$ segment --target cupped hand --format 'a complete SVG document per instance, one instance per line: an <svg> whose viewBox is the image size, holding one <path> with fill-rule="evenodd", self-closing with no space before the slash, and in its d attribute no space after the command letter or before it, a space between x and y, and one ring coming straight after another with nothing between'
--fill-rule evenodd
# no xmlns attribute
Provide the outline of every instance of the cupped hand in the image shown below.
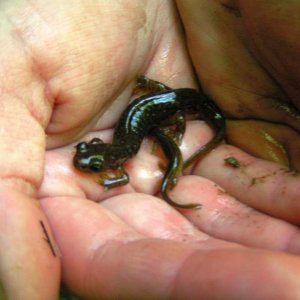
<svg viewBox="0 0 300 300"><path fill-rule="evenodd" d="M152 141L146 140L139 154L125 166L131 177L130 185L106 191L95 182L96 178L76 171L71 163L77 141L97 136L109 141L112 135L111 129L129 100L137 74L145 74L172 87L196 87L178 18L172 1L74 1L70 4L57 0L28 2L8 1L1 5L3 28L2 38L1 123L1 202L1 247L0 272L5 293L9 299L55 299L61 277L59 269L61 264L63 282L68 288L85 299L112 298L188 298L198 296L246 297L296 296L298 292L299 262L295 254L299 253L299 229L289 222L299 223L299 211L295 199L299 179L276 164L256 159L231 146L221 145L195 167L192 175L183 176L170 195L179 203L200 202L204 207L200 210L183 210L179 212L154 195L158 192L162 171L159 167L161 158L151 153ZM203 122L194 121L189 124L181 149L186 157L212 137L213 132ZM223 162L228 155L237 156L242 168L234 169ZM274 204L274 187L283 189L279 200ZM281 207L285 199L287 203L283 214ZM210 180L194 175L205 174ZM254 200L261 205L258 212ZM42 210L36 199L42 203Z"/></svg>

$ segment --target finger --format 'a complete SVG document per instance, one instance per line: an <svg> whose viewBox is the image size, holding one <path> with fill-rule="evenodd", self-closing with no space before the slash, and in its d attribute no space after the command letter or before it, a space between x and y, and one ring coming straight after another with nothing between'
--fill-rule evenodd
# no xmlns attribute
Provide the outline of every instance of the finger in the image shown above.
<svg viewBox="0 0 300 300"><path fill-rule="evenodd" d="M236 148L229 145L220 145L203 158L196 166L192 173L209 179L215 182L223 188L231 195L240 201L252 207L262 211L272 216L277 217L286 221L295 223L299 223L299 211L298 191L300 182L297 174L275 163L270 162L255 158ZM206 140L213 132L204 124L193 121L188 125L184 140L185 145L190 145L188 156L205 143L200 137L200 132L207 132ZM241 167L235 168L223 160L229 157L234 157L238 162ZM185 146L181 149L185 153Z"/></svg>
<svg viewBox="0 0 300 300"><path fill-rule="evenodd" d="M201 203L202 207L200 210L187 210L183 209L178 212L164 202L153 197L146 196L145 194L127 194L113 197L101 202L101 205L110 210L137 231L149 237L164 238L181 241L191 241L192 242L210 239L211 236L220 239L253 247L258 247L289 252L298 254L300 251L300 233L298 227L292 225L283 221L271 217L250 208L232 197L211 181L197 176L185 176L179 180L177 186L171 191L170 195L175 202L180 204L195 203ZM196 230L195 226L200 229ZM188 222L187 219L193 223Z"/></svg>
<svg viewBox="0 0 300 300"><path fill-rule="evenodd" d="M275 217L294 223L299 223L300 219L299 195L299 187L300 183L298 175L277 164L257 159L246 154L238 149L228 145L222 145L208 156L203 159L196 169L196 173L212 180L216 182L229 193L241 201L251 207L255 208ZM227 157L234 157L239 163L241 167L234 168L223 161ZM214 168L211 167L214 164Z"/></svg>
<svg viewBox="0 0 300 300"><path fill-rule="evenodd" d="M200 296L204 298L215 297L237 297L242 299L266 297L279 294L291 297L299 295L298 281L300 262L296 257L271 252L246 249L235 245L225 248L200 244L182 243L175 241L146 238L134 231L119 219L100 206L93 202L74 198L61 198L43 199L43 206L54 230L62 251L64 259L64 279L67 285L80 296L86 299L127 297L133 299L140 299L145 297L153 299L164 298L171 298L190 299ZM265 282L266 277L273 288L271 290ZM259 271L253 261L259 264ZM215 284L211 290L211 282Z"/></svg>
<svg viewBox="0 0 300 300"><path fill-rule="evenodd" d="M45 137L41 127L32 116L24 107L20 102L10 101L5 97L0 100L7 108L0 117L1 129L0 161L1 167L0 174L1 180L0 184L1 194L0 217L2 221L0 246L2 258L0 264L2 284L6 294L12 299L52 299L56 294L59 281L59 259L51 253L44 239L44 234L40 221L47 227L47 223L41 211L38 210L38 205L36 198L36 190L42 179L42 171ZM9 110L19 106L14 113L14 120ZM14 271L21 266L19 272ZM15 123L12 125L12 118Z"/></svg>
<svg viewBox="0 0 300 300"><path fill-rule="evenodd" d="M138 232L148 237L168 239L187 242L189 241L193 242L206 240L211 238L207 235L197 230L182 214L160 199L140 193L131 193L113 197L101 202L101 206L105 207L115 214Z"/></svg>
<svg viewBox="0 0 300 300"><path fill-rule="evenodd" d="M213 182L207 179L196 176L184 176L170 194L174 200L179 203L201 203L203 207L199 210L182 210L181 212L200 230L213 237L253 247L257 247L296 253L300 253L300 231L297 227L281 220L271 217L252 208L240 202L228 194Z"/></svg>
<svg viewBox="0 0 300 300"><path fill-rule="evenodd" d="M297 257L293 256L284 255L272 252L243 249L243 250L232 251L228 250L222 251L214 251L207 253L196 253L186 260L181 273L176 279L177 286L172 293L179 299L184 298L189 299L196 298L200 296L207 299L219 298L236 299L272 299L276 299L279 294L284 298L288 299L295 297L299 297L299 292L297 286L297 282L299 277L298 268L299 261ZM272 286L271 290L265 283L266 278L268 282L272 282ZM285 283L289 285L288 290L284 288ZM253 264L254 260L257 263ZM259 266L259 271L256 267ZM273 289L274 285L277 286Z"/></svg>

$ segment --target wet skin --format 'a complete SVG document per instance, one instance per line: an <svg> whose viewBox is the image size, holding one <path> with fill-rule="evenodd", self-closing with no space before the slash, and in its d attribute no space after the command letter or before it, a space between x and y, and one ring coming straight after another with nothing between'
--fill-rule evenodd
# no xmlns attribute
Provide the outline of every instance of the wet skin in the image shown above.
<svg viewBox="0 0 300 300"><path fill-rule="evenodd" d="M169 161L161 188L162 195L165 200L173 206L180 208L199 208L199 204L192 204L181 205L172 201L168 195L167 191L171 190L176 184L177 177L182 171L186 167L214 148L223 140L225 131L225 121L220 110L204 93L191 88L171 89L163 84L143 76L138 78L137 89L147 90L151 93L140 97L131 102L121 116L115 130L112 143L110 144L104 143L100 138L95 138L88 142L81 142L76 147L76 153L73 160L74 167L81 171L92 173L99 173L99 183L103 185L107 189L127 184L130 178L123 168L123 164L137 153L144 138L148 135L154 136L161 146L165 154ZM216 132L212 140L198 150L189 158L183 163L180 151L176 143L182 138L185 128L184 113L196 113L213 127ZM166 121L168 119L167 125L176 125L175 133L165 129ZM170 118L175 116L175 121ZM114 176L109 175L113 172ZM172 133L173 137L169 137Z"/></svg>

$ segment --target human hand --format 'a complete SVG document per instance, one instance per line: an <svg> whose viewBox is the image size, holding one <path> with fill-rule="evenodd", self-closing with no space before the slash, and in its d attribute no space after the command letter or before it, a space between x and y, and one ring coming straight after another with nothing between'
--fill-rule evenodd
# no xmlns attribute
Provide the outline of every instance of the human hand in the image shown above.
<svg viewBox="0 0 300 300"><path fill-rule="evenodd" d="M177 1L186 31L191 55L197 73L206 92L221 106L227 117L227 141L255 156L276 162L298 171L300 170L300 140L299 135L300 127L299 102L299 51L300 45L297 38L299 4L291 1L272 1L271 3L262 1L189 1Z"/></svg>
<svg viewBox="0 0 300 300"><path fill-rule="evenodd" d="M142 73L175 87L195 86L172 3L167 1L143 2L138 1L111 3L99 1L73 3L72 7L59 1L48 3L41 1L31 6L26 3L16 8L11 1L5 9L9 22L33 64L5 59L23 71L34 70L33 74L26 72L4 82L8 91L14 91L9 99L22 99L11 108L16 117L16 109L25 103L29 115L21 114L27 122L34 115L47 131L49 149L46 153L44 180L38 194L62 255L62 278L66 285L85 299L96 299L100 297L157 298L209 295L214 291L218 295L237 295L237 288L241 295L254 295L253 286L262 288L255 290L259 296L270 292L262 279L267 276L275 294L284 285L290 295L296 295L298 260L293 256L266 250L255 250L244 245L298 253L298 228L288 223L258 212L238 202L208 180L193 176L184 176L171 195L178 202L190 202L189 196L205 205L201 211L181 211L190 221L157 198L134 192L154 193L161 173L158 168L159 158L150 154L150 146L145 142L144 147L137 157L126 165L131 177L131 185L106 192L87 175L76 172L71 165L73 146L62 147L74 142L86 132L91 136L101 136L104 140L111 138L111 130L101 131L113 125L128 101L137 74ZM35 195L14 179L1 195L9 200L5 212L14 226L7 226L1 245L3 262L1 269L5 290L12 299L52 299L59 281L58 259L51 254L40 227L39 219L48 224L41 212L24 195ZM1 153L3 160L15 172L17 178L26 178L21 171L35 183L33 190L38 190L42 174L44 132L34 123L24 135L24 126L12 126L10 117L9 132L13 139L3 140L3 145L12 145ZM212 136L210 129L200 122L191 122L181 149L187 155ZM262 170L274 165L266 162L254 160ZM22 264L22 272L13 278L15 264ZM15 157L10 157L11 149L15 149L17 139L19 148ZM36 85L27 85L36 79L40 82L40 97ZM289 176L286 183L291 187L297 184ZM17 250L13 256L7 250L6 245ZM240 292L241 281L249 286ZM6 75L11 69L3 63ZM252 260L260 262L259 271ZM85 199L103 201L99 204ZM16 54L8 48L6 54ZM25 255L18 249L28 249ZM238 192L249 191L246 186ZM11 103L3 97L3 104ZM22 215L17 219L13 218L17 213ZM262 225L254 228L253 223ZM257 239L258 228L261 238ZM201 133L201 139L194 139ZM38 172L32 166L40 167ZM22 162L22 170L17 168ZM10 29L8 39L12 38ZM28 98L34 102L27 103ZM212 280L215 284L211 290Z"/></svg>
<svg viewBox="0 0 300 300"><path fill-rule="evenodd" d="M155 20L156 10L162 8L160 20L171 13L171 3L162 4L158 1L155 6L147 4L148 8L144 12L144 4L138 1L111 3L104 1L72 2L72 6L60 1L49 2L45 1L26 2L4 1L0 7L2 15L1 54L1 109L2 113L1 126L1 198L3 204L1 208L1 256L0 269L4 293L10 299L52 299L56 297L60 281L60 262L48 221L36 200L41 194L37 195L43 177L49 183L47 176L44 172L44 159L49 157L50 148L57 154L61 147L77 140L85 132L112 126L128 102L138 72L143 72L157 52L156 46L161 45L162 31L152 32L153 25L161 27ZM181 63L177 66L170 67L167 74L187 74L182 82L183 86L192 81L191 68L188 63ZM182 52L183 46L174 33L163 40L170 46L159 51L172 52L172 43L179 45L175 54L179 61L184 60ZM50 159L50 165L56 168L54 177L59 177L65 166ZM156 62L163 70L165 65L170 65L170 54L164 58L161 53L162 60ZM65 188L62 192L55 189L54 196L70 195ZM163 31L166 32L171 23L167 22ZM68 151L67 158L71 159L72 153ZM69 191L74 190L68 184ZM178 27L171 30L178 32ZM58 186L52 186L52 190Z"/></svg>

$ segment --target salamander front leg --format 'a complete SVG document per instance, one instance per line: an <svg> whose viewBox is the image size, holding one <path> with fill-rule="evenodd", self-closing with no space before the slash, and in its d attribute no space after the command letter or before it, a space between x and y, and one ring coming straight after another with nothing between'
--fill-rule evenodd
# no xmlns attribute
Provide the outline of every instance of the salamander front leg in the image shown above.
<svg viewBox="0 0 300 300"><path fill-rule="evenodd" d="M125 170L121 166L117 168L119 169L114 170L110 170L110 172L102 172L101 171L99 180L97 182L102 185L104 186L105 190L125 185L129 183L129 177ZM110 174L112 174L115 176L110 176Z"/></svg>

